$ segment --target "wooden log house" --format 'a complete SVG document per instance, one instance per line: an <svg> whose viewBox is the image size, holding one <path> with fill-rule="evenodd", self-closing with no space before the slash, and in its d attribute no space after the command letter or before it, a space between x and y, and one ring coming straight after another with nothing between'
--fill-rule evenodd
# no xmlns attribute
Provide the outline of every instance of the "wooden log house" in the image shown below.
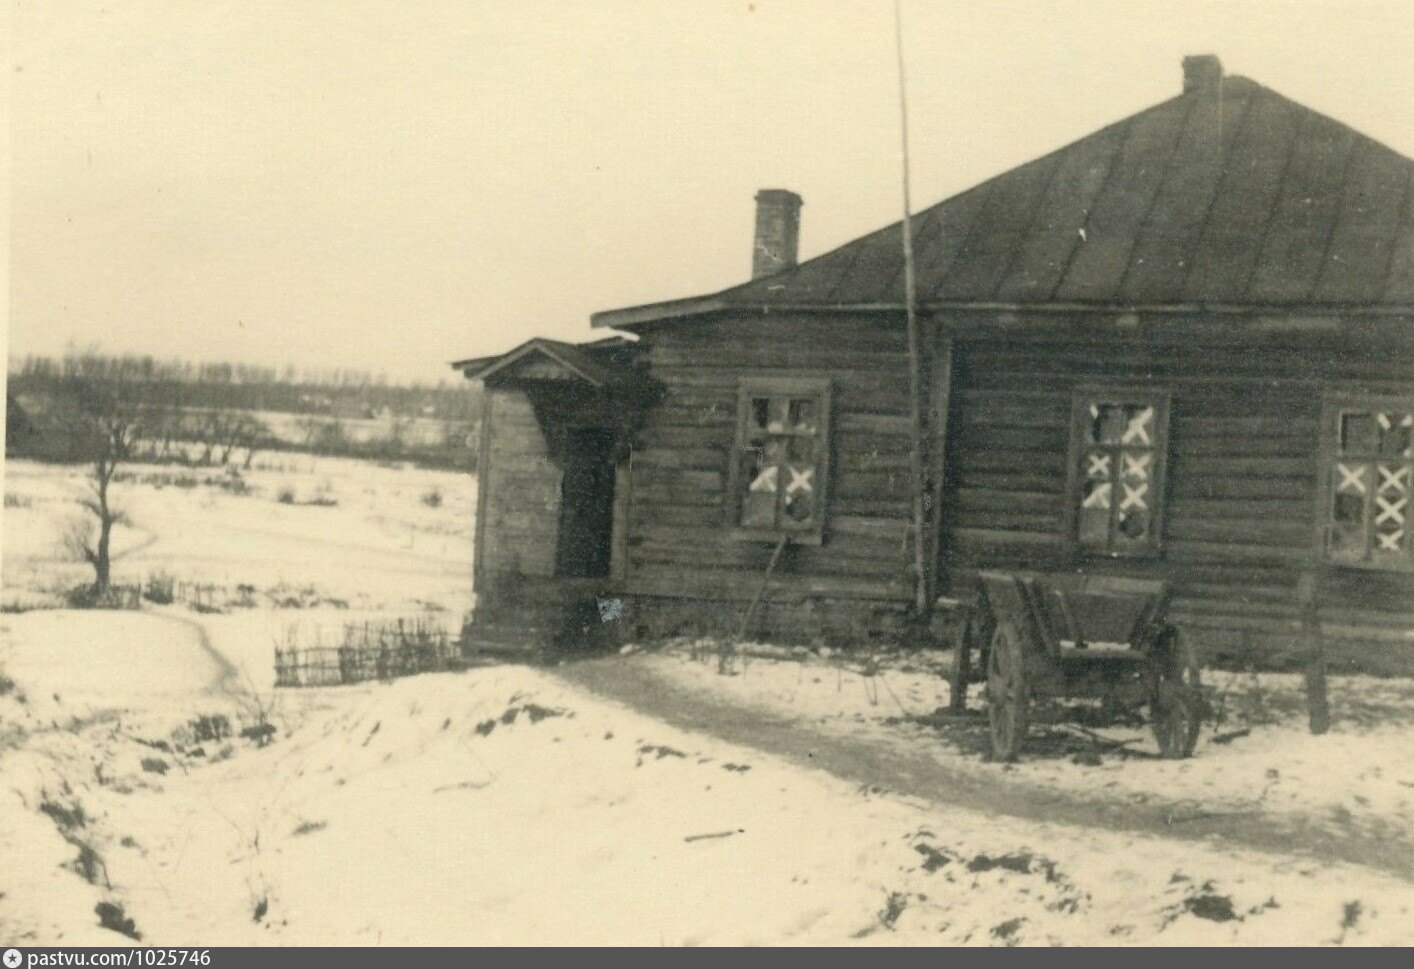
<svg viewBox="0 0 1414 969"><path fill-rule="evenodd" d="M1414 538L1408 502L1414 470L1414 161L1203 56L1186 58L1181 94L920 212L913 219L927 405L929 597L963 598L980 568L1076 571L1169 579L1177 592L1173 612L1211 659L1278 667L1296 663L1306 583L1335 669L1414 673ZM760 595L751 633L786 640L857 642L895 635L914 610L909 460L912 433L899 223L797 265L800 198L772 189L758 194L753 280L717 294L595 314L593 324L628 335L577 347L535 339L502 356L455 364L485 386L472 643L516 645L619 629L621 636L730 631Z"/></svg>

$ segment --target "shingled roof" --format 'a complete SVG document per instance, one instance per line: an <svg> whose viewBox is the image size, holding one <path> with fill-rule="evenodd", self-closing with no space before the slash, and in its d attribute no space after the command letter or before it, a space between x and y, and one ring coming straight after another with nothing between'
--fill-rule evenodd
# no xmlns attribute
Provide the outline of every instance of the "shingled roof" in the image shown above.
<svg viewBox="0 0 1414 969"><path fill-rule="evenodd" d="M1414 161L1247 78L1231 76L1180 95L926 209L913 217L918 297L922 304L974 304L1140 306L1414 307ZM898 222L789 270L702 298L595 314L595 325L625 325L734 307L837 306L899 306L903 299L901 227Z"/></svg>

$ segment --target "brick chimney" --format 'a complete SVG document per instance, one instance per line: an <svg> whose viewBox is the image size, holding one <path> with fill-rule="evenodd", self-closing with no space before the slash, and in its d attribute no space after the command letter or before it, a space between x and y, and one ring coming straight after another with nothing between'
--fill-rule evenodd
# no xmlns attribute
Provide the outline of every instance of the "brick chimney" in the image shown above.
<svg viewBox="0 0 1414 969"><path fill-rule="evenodd" d="M798 260L798 250L801 197L793 192L781 189L762 189L755 195L756 215L752 262L752 279L774 274L794 267Z"/></svg>
<svg viewBox="0 0 1414 969"><path fill-rule="evenodd" d="M1220 83L1223 77L1223 67L1218 57L1210 54L1185 56L1182 61L1183 79L1183 93L1188 93Z"/></svg>

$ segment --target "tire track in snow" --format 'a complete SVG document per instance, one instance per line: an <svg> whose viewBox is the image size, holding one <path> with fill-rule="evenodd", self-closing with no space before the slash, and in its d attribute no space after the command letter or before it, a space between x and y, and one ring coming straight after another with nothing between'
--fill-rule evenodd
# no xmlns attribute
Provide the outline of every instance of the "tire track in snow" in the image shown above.
<svg viewBox="0 0 1414 969"><path fill-rule="evenodd" d="M1122 831L1184 841L1216 842L1279 856L1356 864L1414 881L1414 849L1406 832L1390 827L1336 830L1320 817L1204 812L1156 796L1151 802L1135 803L1100 797L1087 798L1023 782L1009 781L999 770L961 770L933 759L923 741L916 750L903 750L868 738L838 736L722 696L708 696L679 686L631 658L610 657L569 662L546 670L565 682L686 731L703 734L783 759L809 769L823 770L849 782L879 787L896 794L985 814L999 814L1030 821Z"/></svg>

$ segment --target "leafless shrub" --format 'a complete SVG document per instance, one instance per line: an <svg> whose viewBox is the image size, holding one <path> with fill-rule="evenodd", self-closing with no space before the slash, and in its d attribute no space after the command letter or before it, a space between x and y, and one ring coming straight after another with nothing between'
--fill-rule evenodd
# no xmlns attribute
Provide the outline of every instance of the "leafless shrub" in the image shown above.
<svg viewBox="0 0 1414 969"><path fill-rule="evenodd" d="M100 593L93 585L83 584L69 590L63 594L63 601L66 608L79 609L110 610L136 610L141 608L141 587L134 585L110 584L104 592Z"/></svg>
<svg viewBox="0 0 1414 969"><path fill-rule="evenodd" d="M50 818L61 837L80 852L70 864L74 871L91 884L99 884L112 888L104 859L88 842L82 832L87 828L88 817L81 803L76 800L64 803L43 792L39 806L39 811Z"/></svg>
<svg viewBox="0 0 1414 969"><path fill-rule="evenodd" d="M164 605L172 604L175 600L176 579L166 572L157 572L149 575L143 589L143 596L149 601L155 604Z"/></svg>
<svg viewBox="0 0 1414 969"><path fill-rule="evenodd" d="M303 503L307 505L321 507L336 507L339 503L332 493L332 484L326 480L320 484L314 496Z"/></svg>
<svg viewBox="0 0 1414 969"><path fill-rule="evenodd" d="M1271 725L1283 720L1284 712L1273 690L1263 683L1259 673L1248 671L1231 677L1219 685L1205 685L1208 712L1215 726L1230 725L1239 728Z"/></svg>
<svg viewBox="0 0 1414 969"><path fill-rule="evenodd" d="M239 688L232 691L235 701L241 712L241 721L243 725L239 731L239 737L252 740L260 747L269 746L278 731L272 720L279 699L276 694L262 695L247 674Z"/></svg>
<svg viewBox="0 0 1414 969"><path fill-rule="evenodd" d="M105 901L98 903L95 907L95 912L99 917L101 927L121 934L135 941L140 941L143 937L137 929L134 920L126 914L124 907L119 903Z"/></svg>
<svg viewBox="0 0 1414 969"><path fill-rule="evenodd" d="M225 714L201 714L191 720L188 725L194 742L198 743L219 742L228 739L232 733L231 722Z"/></svg>

